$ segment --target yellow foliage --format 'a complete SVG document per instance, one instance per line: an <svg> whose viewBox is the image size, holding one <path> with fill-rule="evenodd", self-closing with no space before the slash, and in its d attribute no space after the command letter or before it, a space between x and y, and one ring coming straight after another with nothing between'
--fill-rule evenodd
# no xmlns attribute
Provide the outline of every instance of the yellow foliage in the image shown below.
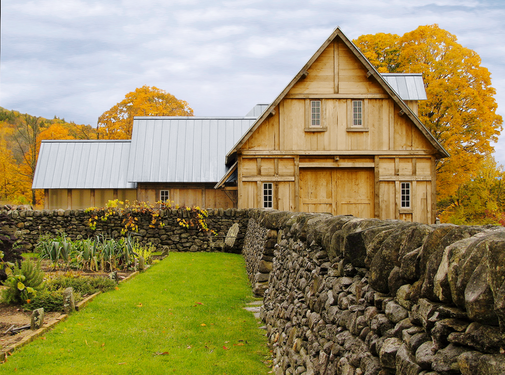
<svg viewBox="0 0 505 375"><path fill-rule="evenodd" d="M437 192L439 200L443 200L455 194L459 186L471 180L474 172L485 158L493 152L492 142L496 142L502 128L502 117L496 113L497 105L495 98L495 90L491 85L490 71L480 65L481 61L479 56L476 52L464 47L457 42L456 36L440 28L435 24L418 28L401 36L386 34L365 35L353 41L380 71L422 73L424 79L428 100L419 102L419 118L451 156L437 162Z"/></svg>
<svg viewBox="0 0 505 375"><path fill-rule="evenodd" d="M98 129L99 137L103 139L130 139L132 134L133 116L193 116L193 111L184 100L179 100L167 92L156 87L144 86L127 94L123 100L101 115L98 121Z"/></svg>

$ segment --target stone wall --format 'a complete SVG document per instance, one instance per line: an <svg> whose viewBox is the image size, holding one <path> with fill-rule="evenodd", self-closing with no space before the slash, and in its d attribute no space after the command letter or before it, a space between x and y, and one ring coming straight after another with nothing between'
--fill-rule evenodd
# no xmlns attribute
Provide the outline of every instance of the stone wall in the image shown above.
<svg viewBox="0 0 505 375"><path fill-rule="evenodd" d="M242 247L249 218L247 210L231 209L208 209L207 227L216 231L217 236L181 227L177 222L177 218L183 218L187 216L186 210L167 210L160 212L160 218L164 225L163 228L151 228L151 215L139 215L139 231L133 234L138 237L142 244L151 243L157 246L168 246L171 251L217 251L225 249L226 251L240 253ZM14 210L7 213L13 220L15 225L9 229L28 243L28 248L33 248L42 234L57 234L64 233L73 239L78 239L91 237L101 234L111 237L120 237L124 217L116 216L109 216L106 221L97 220L96 230L92 230L89 225L90 214L82 210L44 210L40 211L26 210L20 211ZM231 249L224 246L224 239L229 229L234 223L238 223L240 228L234 245Z"/></svg>
<svg viewBox="0 0 505 375"><path fill-rule="evenodd" d="M271 211L251 211L249 227L262 240L255 242L248 234L243 251L246 256L247 268L254 287L258 285L259 265L270 250L264 248L277 236L272 269L268 283L257 291L265 290L262 317L266 324L268 337L273 349L275 374L343 374L347 375L370 374L505 374L505 338L505 230L501 228L421 224L318 214L299 214Z"/></svg>

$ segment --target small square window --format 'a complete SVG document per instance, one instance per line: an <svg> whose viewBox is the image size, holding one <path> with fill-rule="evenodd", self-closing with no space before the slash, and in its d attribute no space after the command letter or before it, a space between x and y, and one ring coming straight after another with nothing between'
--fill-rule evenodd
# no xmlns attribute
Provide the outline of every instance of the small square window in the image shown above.
<svg viewBox="0 0 505 375"><path fill-rule="evenodd" d="M363 101L361 100L353 100L352 103L352 126L363 126Z"/></svg>
<svg viewBox="0 0 505 375"><path fill-rule="evenodd" d="M409 182L401 182L401 208L411 208L411 183Z"/></svg>
<svg viewBox="0 0 505 375"><path fill-rule="evenodd" d="M321 101L319 100L312 100L311 103L311 126L316 127L320 127L321 125Z"/></svg>
<svg viewBox="0 0 505 375"><path fill-rule="evenodd" d="M165 202L169 201L169 190L160 190L160 200L161 202Z"/></svg>
<svg viewBox="0 0 505 375"><path fill-rule="evenodd" d="M273 208L273 183L263 183L263 208Z"/></svg>

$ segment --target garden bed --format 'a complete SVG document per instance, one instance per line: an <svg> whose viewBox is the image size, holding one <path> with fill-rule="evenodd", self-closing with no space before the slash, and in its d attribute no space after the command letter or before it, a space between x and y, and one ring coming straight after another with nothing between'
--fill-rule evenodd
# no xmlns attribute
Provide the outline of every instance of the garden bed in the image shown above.
<svg viewBox="0 0 505 375"><path fill-rule="evenodd" d="M14 335L5 332L12 326L19 327L30 324L31 311L23 311L23 309L17 306L8 305L0 302L0 343L1 351L21 341L26 337L32 335L33 331L29 329L20 332ZM45 315L43 328L53 324L61 319L63 314L60 312L47 312Z"/></svg>

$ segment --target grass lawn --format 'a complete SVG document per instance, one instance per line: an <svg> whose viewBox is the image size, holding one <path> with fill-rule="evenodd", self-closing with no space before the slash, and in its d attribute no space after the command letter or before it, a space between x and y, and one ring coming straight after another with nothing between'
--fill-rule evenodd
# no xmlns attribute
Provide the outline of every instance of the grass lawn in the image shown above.
<svg viewBox="0 0 505 375"><path fill-rule="evenodd" d="M13 354L5 364L0 365L0 373L41 374L257 374L267 374L270 370L263 362L269 359L269 351L266 345L266 337L251 313L242 308L253 298L247 279L244 261L241 255L218 253L171 253L169 257L133 279L120 285L119 289L100 295L82 311L72 315L54 329Z"/></svg>

